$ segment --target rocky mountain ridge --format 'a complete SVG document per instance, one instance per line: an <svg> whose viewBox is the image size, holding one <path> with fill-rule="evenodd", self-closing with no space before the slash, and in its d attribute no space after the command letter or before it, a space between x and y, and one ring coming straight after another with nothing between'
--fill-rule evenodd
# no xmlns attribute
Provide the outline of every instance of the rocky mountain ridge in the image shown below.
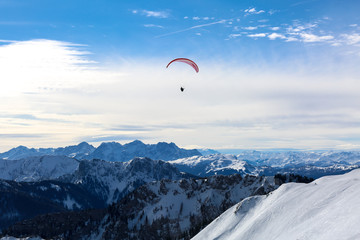
<svg viewBox="0 0 360 240"><path fill-rule="evenodd" d="M188 157L197 155L201 155L201 153L195 149L189 150L180 148L174 143L160 142L156 144L145 144L138 140L134 141L123 145L117 142L103 142L96 148L85 142L83 142L77 145L57 148L28 148L24 146L20 146L3 153L0 153L0 159L15 160L36 156L52 155L53 156L65 156L78 159L79 160L86 159L90 160L95 159L100 159L110 161L118 161L123 162L128 161L136 157L147 157L156 160L165 160L165 161Z"/></svg>
<svg viewBox="0 0 360 240"><path fill-rule="evenodd" d="M45 216L40 216L33 219L24 221L20 224L16 224L3 233L18 237L23 236L36 235L46 238L66 237L68 239L156 239L183 238L188 239L224 211L238 201L252 195L265 194L277 188L274 178L249 176L243 177L237 174L229 176L214 176L202 179L163 180L149 183L138 188L129 194L117 203L110 206L101 212L93 210L83 211L79 214L73 213L49 214ZM43 229L37 229L35 225L41 225ZM50 224L53 230L49 230Z"/></svg>

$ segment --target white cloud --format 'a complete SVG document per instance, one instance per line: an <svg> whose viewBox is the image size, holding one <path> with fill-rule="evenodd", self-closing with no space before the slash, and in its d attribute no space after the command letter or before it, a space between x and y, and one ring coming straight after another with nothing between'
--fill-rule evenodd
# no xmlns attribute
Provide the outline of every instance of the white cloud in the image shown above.
<svg viewBox="0 0 360 240"><path fill-rule="evenodd" d="M243 11L248 14L260 14L266 12L263 10L256 11L256 8L249 8Z"/></svg>
<svg viewBox="0 0 360 240"><path fill-rule="evenodd" d="M200 17L196 16L191 19L195 20L200 20Z"/></svg>
<svg viewBox="0 0 360 240"><path fill-rule="evenodd" d="M316 34L306 33L300 33L299 35L305 43L306 42L322 42L332 40L334 39L334 37L329 35L322 36L314 35Z"/></svg>
<svg viewBox="0 0 360 240"><path fill-rule="evenodd" d="M169 13L168 11L159 11L143 10L132 10L132 13L135 14L139 14L143 15L147 17L164 18L168 18L170 14Z"/></svg>
<svg viewBox="0 0 360 240"><path fill-rule="evenodd" d="M3 81L0 93L5 94L18 94L24 91L37 91L42 88L42 89L71 87L80 83L71 79L66 79L65 75L76 73L80 73L81 71L91 69L91 65L94 63L85 57L90 53L81 48L85 46L57 41L40 39L27 41L14 41L4 45L0 45L0 65L3 66L1 73ZM47 79L56 79L56 81L50 81Z"/></svg>
<svg viewBox="0 0 360 240"><path fill-rule="evenodd" d="M0 43L15 43L19 41L10 40L6 40L0 39Z"/></svg>
<svg viewBox="0 0 360 240"><path fill-rule="evenodd" d="M276 31L280 30L280 27L270 27L271 30Z"/></svg>
<svg viewBox="0 0 360 240"><path fill-rule="evenodd" d="M179 33L187 31L194 29L201 28L213 25L220 24L224 24L228 21L226 20L219 20L219 21L203 24L197 25L184 29L168 33L157 36L157 37L161 37L168 36L170 35Z"/></svg>
<svg viewBox="0 0 360 240"><path fill-rule="evenodd" d="M286 39L286 37L282 34L274 33L272 33L268 35L268 37L270 40L274 40L278 38L282 39Z"/></svg>
<svg viewBox="0 0 360 240"><path fill-rule="evenodd" d="M207 17L203 17L203 20L209 20L211 18Z"/></svg>
<svg viewBox="0 0 360 240"><path fill-rule="evenodd" d="M299 39L293 36L289 36L286 38L286 42L292 42L299 41Z"/></svg>
<svg viewBox="0 0 360 240"><path fill-rule="evenodd" d="M346 44L350 45L354 45L360 43L360 35L356 33L352 34L343 34L342 33L341 38L342 36Z"/></svg>
<svg viewBox="0 0 360 240"><path fill-rule="evenodd" d="M271 15L272 15L276 13L277 11L278 13L278 10L274 10L272 9L267 12Z"/></svg>
<svg viewBox="0 0 360 240"><path fill-rule="evenodd" d="M228 36L229 38L230 39L236 38L242 36L241 34L231 34Z"/></svg>
<svg viewBox="0 0 360 240"><path fill-rule="evenodd" d="M248 27L243 27L243 29L248 30L254 30L258 29L257 25L256 27L250 26Z"/></svg>
<svg viewBox="0 0 360 240"><path fill-rule="evenodd" d="M248 37L255 38L262 37L266 37L267 34L265 33L258 33L256 34L251 34L247 35Z"/></svg>
<svg viewBox="0 0 360 240"><path fill-rule="evenodd" d="M289 34L297 34L304 31L304 30L308 30L310 31L315 28L318 27L318 24L312 23L304 24L302 25L297 22L296 23L295 21L294 26L291 26L286 29Z"/></svg>
<svg viewBox="0 0 360 240"><path fill-rule="evenodd" d="M262 147L307 147L332 146L347 143L336 139L337 136L360 135L358 90L360 86L356 74L341 66L342 59L336 59L335 64L326 68L314 61L303 66L287 62L285 68L269 69L260 64L253 68L242 67L227 60L210 63L203 59L198 62L201 72L197 74L190 68L181 65L171 68L165 68L168 59L133 59L129 63L125 61L109 70L91 68L90 56L85 51L88 47L63 42L43 40L4 44L0 46L1 65L0 80L2 84L0 99L0 118L1 140L12 147L22 144L36 147L64 146L77 143L78 139L85 136L110 136L107 140L120 135L127 141L135 137L152 141L173 141L179 145L187 145L196 144L209 147L220 147L234 142L247 148ZM186 89L182 94L178 87L184 82ZM131 126L129 128L114 130L118 125ZM149 130L153 126L167 126ZM10 136L25 137L20 139ZM56 87L57 91L49 90ZM23 94L29 92L37 94Z"/></svg>
<svg viewBox="0 0 360 240"><path fill-rule="evenodd" d="M348 26L353 27L357 27L359 25L357 24L351 24Z"/></svg>
<svg viewBox="0 0 360 240"><path fill-rule="evenodd" d="M151 28L164 28L164 27L160 25L150 24L144 24L144 27Z"/></svg>

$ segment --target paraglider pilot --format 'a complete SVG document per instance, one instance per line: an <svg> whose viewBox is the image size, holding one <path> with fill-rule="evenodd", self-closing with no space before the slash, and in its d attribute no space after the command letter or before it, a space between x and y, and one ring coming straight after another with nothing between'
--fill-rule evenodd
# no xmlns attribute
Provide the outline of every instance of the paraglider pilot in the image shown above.
<svg viewBox="0 0 360 240"><path fill-rule="evenodd" d="M184 90L184 87L180 87L181 92L185 91Z"/></svg>

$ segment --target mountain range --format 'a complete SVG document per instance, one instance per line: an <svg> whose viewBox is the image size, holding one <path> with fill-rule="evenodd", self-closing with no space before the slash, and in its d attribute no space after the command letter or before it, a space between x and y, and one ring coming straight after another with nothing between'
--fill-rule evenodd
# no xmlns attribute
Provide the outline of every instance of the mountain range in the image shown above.
<svg viewBox="0 0 360 240"><path fill-rule="evenodd" d="M79 212L68 212L44 215L33 218L14 225L4 231L4 234L18 237L33 236L40 236L46 239L64 237L68 239L176 239L184 238L188 239L227 209L241 200L249 196L268 193L278 187L273 177L260 177L250 176L242 177L237 174L229 176L214 176L202 179L161 180L145 184L132 192L119 201L102 210L87 210ZM36 227L42 225L41 229Z"/></svg>
<svg viewBox="0 0 360 240"><path fill-rule="evenodd" d="M77 145L60 148L42 148L36 149L20 146L0 154L0 230L13 225L5 231L16 236L41 236L46 239L56 237L71 239L156 239L179 238L188 239L196 234L215 218L231 207L244 199L245 203L240 206L246 206L248 200L255 209L259 201L267 198L259 198L255 195L273 194L270 192L287 182L311 182L313 178L319 178L326 175L341 174L360 167L360 152L352 151L303 152L299 151L278 152L244 151L237 155L215 153L210 149L196 150L187 150L179 148L173 143L144 144L139 140L124 145L115 142L103 143L96 148L84 142ZM239 218L232 216L232 221ZM225 236L233 230L226 231ZM15 221L23 221L14 225Z"/></svg>
<svg viewBox="0 0 360 240"><path fill-rule="evenodd" d="M39 169L30 175L37 175L37 181L25 182L17 182L9 180L0 180L0 201L1 205L0 229L13 223L19 220L30 218L40 214L92 208L103 208L114 202L118 202L125 196L137 188L147 183L164 179L176 180L189 178L190 175L182 173L172 165L166 162L158 160L152 160L148 158L135 158L128 162L110 162L96 159L92 160L83 160L79 161L71 158L55 156L48 156L46 157L31 157L29 158L39 164L41 158L48 160L55 160L56 165L46 164L40 165ZM78 166L75 171L58 176L59 171L51 171L55 174L50 177L47 172L45 177L39 177L39 173L44 172L49 168L42 169L42 167L55 166L66 164L70 160L77 162ZM12 180L31 179L28 177L20 176L15 175ZM13 161L18 164L17 160L3 160L6 161ZM23 172L31 172L31 168Z"/></svg>
<svg viewBox="0 0 360 240"><path fill-rule="evenodd" d="M196 156L169 161L181 171L187 172L200 177L209 176L219 174L227 175L237 173L243 175L247 174L258 175L273 176L278 173L283 174L292 174L301 175L313 178L317 178L328 175L339 174L345 173L360 167L360 152L356 151L346 152L268 152L248 151L238 155L224 154L215 154L204 156Z"/></svg>
<svg viewBox="0 0 360 240"><path fill-rule="evenodd" d="M42 156L46 155L59 156L65 156L78 159L79 160L86 159L90 160L94 159L98 159L110 161L118 161L123 162L128 161L136 157L147 157L156 160L173 160L197 155L201 155L201 153L195 149L190 150L179 148L176 144L172 143L160 142L156 144L145 144L138 140L134 141L123 145L117 142L106 142L102 143L96 148L85 142L83 142L77 145L57 148L28 148L24 146L19 146L8 151L0 154L0 159L12 160L16 160L33 156Z"/></svg>
<svg viewBox="0 0 360 240"><path fill-rule="evenodd" d="M347 151L307 152L295 151L282 152L243 151L241 154L236 155L226 154L212 154L202 156L198 150L186 150L178 147L173 143L144 144L140 141L134 141L130 143L122 145L116 142L102 143L99 147L95 148L88 144L83 142L75 146L70 146L63 148L41 149L31 149L21 146L0 154L0 178L3 179L19 181L36 181L50 179L55 179L59 176L72 173L78 168L80 159L85 159L89 160L96 159L125 162L139 156L148 157L152 159L158 159L167 160L181 171L186 172L199 177L209 176L219 174L227 175L237 173L243 175L247 174L272 176L278 173L285 174L293 174L302 175L313 178L318 178L325 175L340 174L345 173L354 169L360 167L360 151Z"/></svg>

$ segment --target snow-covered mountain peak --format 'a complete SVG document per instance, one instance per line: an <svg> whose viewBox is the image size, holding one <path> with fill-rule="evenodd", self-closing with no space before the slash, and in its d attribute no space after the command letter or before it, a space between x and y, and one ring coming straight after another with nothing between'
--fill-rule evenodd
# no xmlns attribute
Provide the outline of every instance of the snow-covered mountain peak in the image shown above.
<svg viewBox="0 0 360 240"><path fill-rule="evenodd" d="M124 144L124 147L143 147L147 144L145 144L141 141L139 140L135 140L129 143Z"/></svg>

